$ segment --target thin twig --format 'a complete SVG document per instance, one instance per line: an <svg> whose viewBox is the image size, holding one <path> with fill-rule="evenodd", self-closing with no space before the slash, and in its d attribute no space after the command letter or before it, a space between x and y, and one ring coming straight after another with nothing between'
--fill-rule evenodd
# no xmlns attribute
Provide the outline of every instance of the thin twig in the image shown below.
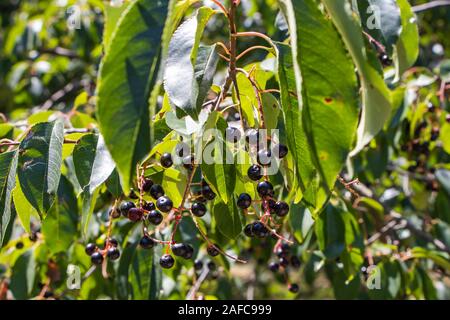
<svg viewBox="0 0 450 320"><path fill-rule="evenodd" d="M433 1L419 5L413 6L412 8L413 12L417 13L425 11L437 7L450 5L450 0L436 0L438 1Z"/></svg>

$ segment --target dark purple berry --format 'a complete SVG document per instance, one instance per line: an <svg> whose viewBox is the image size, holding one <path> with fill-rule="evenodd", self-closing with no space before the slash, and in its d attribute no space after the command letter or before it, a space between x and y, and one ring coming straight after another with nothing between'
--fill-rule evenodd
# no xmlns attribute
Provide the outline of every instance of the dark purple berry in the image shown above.
<svg viewBox="0 0 450 320"><path fill-rule="evenodd" d="M299 289L299 286L296 284L290 284L288 288L290 292L294 293L298 293Z"/></svg>
<svg viewBox="0 0 450 320"><path fill-rule="evenodd" d="M245 193L243 193L239 195L237 202L237 206L242 209L246 209L250 207L252 203L252 200L249 194Z"/></svg>
<svg viewBox="0 0 450 320"><path fill-rule="evenodd" d="M172 268L175 262L174 258L170 255L168 254L164 254L160 259L160 266L163 268L168 269Z"/></svg>
<svg viewBox="0 0 450 320"><path fill-rule="evenodd" d="M148 211L152 211L156 209L156 207L154 203L152 202L145 202L142 207L144 210Z"/></svg>
<svg viewBox="0 0 450 320"><path fill-rule="evenodd" d="M85 253L90 256L95 252L96 252L97 248L97 246L93 243L88 243L85 248Z"/></svg>
<svg viewBox="0 0 450 320"><path fill-rule="evenodd" d="M289 206L286 202L282 201L277 201L275 205L275 212L279 217L283 217L287 215L289 212Z"/></svg>
<svg viewBox="0 0 450 320"><path fill-rule="evenodd" d="M187 245L183 243L176 243L171 246L172 253L176 256L180 256L181 257L185 255L188 249L187 250Z"/></svg>
<svg viewBox="0 0 450 320"><path fill-rule="evenodd" d="M128 212L128 219L134 222L140 221L142 218L144 213L142 209L138 208L131 208Z"/></svg>
<svg viewBox="0 0 450 320"><path fill-rule="evenodd" d="M207 264L208 269L211 271L215 271L217 269L217 265L212 261L209 261Z"/></svg>
<svg viewBox="0 0 450 320"><path fill-rule="evenodd" d="M273 150L274 151L274 155L278 157L279 159L283 159L288 153L288 148L287 146L282 144L279 144L275 146Z"/></svg>
<svg viewBox="0 0 450 320"><path fill-rule="evenodd" d="M98 265L102 264L104 259L102 254L99 252L94 252L91 256L91 261L94 265Z"/></svg>
<svg viewBox="0 0 450 320"><path fill-rule="evenodd" d="M217 246L213 245L209 245L207 248L207 251L208 255L209 255L213 257L217 256L220 253L218 249L217 250Z"/></svg>
<svg viewBox="0 0 450 320"><path fill-rule="evenodd" d="M254 181L259 181L263 176L261 167L258 165L253 165L248 169L247 174L250 179Z"/></svg>
<svg viewBox="0 0 450 320"><path fill-rule="evenodd" d="M164 190L162 186L158 184L154 184L150 189L150 194L155 200L161 197L165 194Z"/></svg>
<svg viewBox="0 0 450 320"><path fill-rule="evenodd" d="M278 271L280 266L279 265L279 264L275 262L271 262L269 265L269 267L270 271L274 272L274 273Z"/></svg>
<svg viewBox="0 0 450 320"><path fill-rule="evenodd" d="M173 161L172 156L170 153L165 153L161 155L160 162L162 167L167 168L171 167L173 165Z"/></svg>
<svg viewBox="0 0 450 320"><path fill-rule="evenodd" d="M208 186L203 186L202 189L202 193L203 197L207 199L208 200L213 200L216 196L216 195L212 189Z"/></svg>
<svg viewBox="0 0 450 320"><path fill-rule="evenodd" d="M244 233L246 236L251 238L255 236L255 234L253 232L253 224L250 224L246 225L244 229Z"/></svg>
<svg viewBox="0 0 450 320"><path fill-rule="evenodd" d="M109 248L107 252L107 257L111 260L113 261L118 259L120 256L120 251L115 247L111 247L113 248Z"/></svg>
<svg viewBox="0 0 450 320"><path fill-rule="evenodd" d="M163 216L160 212L156 210L151 210L153 211L150 211L147 217L148 221L154 225L159 225L163 220Z"/></svg>
<svg viewBox="0 0 450 320"><path fill-rule="evenodd" d="M119 209L122 215L124 216L128 216L128 212L131 208L135 208L135 204L134 203L129 201L124 201L126 202L122 202L119 206Z"/></svg>
<svg viewBox="0 0 450 320"><path fill-rule="evenodd" d="M197 271L199 271L203 269L203 262L200 260L195 260L194 265L194 269Z"/></svg>
<svg viewBox="0 0 450 320"><path fill-rule="evenodd" d="M156 205L159 210L166 213L172 210L173 206L173 203L171 199L166 196L163 196L157 199Z"/></svg>
<svg viewBox="0 0 450 320"><path fill-rule="evenodd" d="M146 178L142 183L141 187L144 192L148 192L153 185L154 184L152 180Z"/></svg>
<svg viewBox="0 0 450 320"><path fill-rule="evenodd" d="M202 203L200 202L196 202L192 204L191 209L192 212L195 216L200 217L204 216L206 214L207 210L206 206Z"/></svg>
<svg viewBox="0 0 450 320"><path fill-rule="evenodd" d="M263 181L257 184L257 191L260 196L263 197L269 196L273 196L273 185L268 181Z"/></svg>
<svg viewBox="0 0 450 320"><path fill-rule="evenodd" d="M140 243L139 243L142 248L146 249L150 249L154 247L155 243L152 239L147 236L145 236L141 238Z"/></svg>

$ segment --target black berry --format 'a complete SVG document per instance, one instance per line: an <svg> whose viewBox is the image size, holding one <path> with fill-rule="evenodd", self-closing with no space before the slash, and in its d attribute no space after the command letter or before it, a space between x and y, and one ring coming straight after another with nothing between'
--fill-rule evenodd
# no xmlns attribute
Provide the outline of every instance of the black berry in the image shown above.
<svg viewBox="0 0 450 320"><path fill-rule="evenodd" d="M134 203L129 201L125 201L120 204L119 209L123 216L127 216L128 215L128 211L132 208L135 208L135 204Z"/></svg>
<svg viewBox="0 0 450 320"><path fill-rule="evenodd" d="M163 220L163 216L160 212L156 210L151 210L153 211L150 211L147 217L148 221L154 225L159 225Z"/></svg>
<svg viewBox="0 0 450 320"><path fill-rule="evenodd" d="M120 217L121 215L120 209L119 211L117 208L113 208L109 211L109 215L114 219L116 219Z"/></svg>
<svg viewBox="0 0 450 320"><path fill-rule="evenodd" d="M287 267L289 264L289 260L285 257L281 257L279 260L279 262L280 266L285 267Z"/></svg>
<svg viewBox="0 0 450 320"><path fill-rule="evenodd" d="M110 238L106 240L105 243L105 247L109 242L109 245L113 247L117 247L118 245L118 241L114 238Z"/></svg>
<svg viewBox="0 0 450 320"><path fill-rule="evenodd" d="M148 192L153 185L154 184L152 180L146 178L142 183L141 187L143 191Z"/></svg>
<svg viewBox="0 0 450 320"><path fill-rule="evenodd" d="M392 59L386 54L381 54L379 57L381 62L383 65L384 66L388 66L392 65Z"/></svg>
<svg viewBox="0 0 450 320"><path fill-rule="evenodd" d="M120 251L115 247L111 247L113 248L109 248L107 252L107 257L111 260L117 260L120 256Z"/></svg>
<svg viewBox="0 0 450 320"><path fill-rule="evenodd" d="M260 238L264 238L268 236L270 232L266 226L261 222L259 221L255 221L252 226L252 230L254 235Z"/></svg>
<svg viewBox="0 0 450 320"><path fill-rule="evenodd" d="M91 261L93 264L98 265L102 264L104 259L102 254L99 252L94 252L91 256Z"/></svg>
<svg viewBox="0 0 450 320"><path fill-rule="evenodd" d="M154 184L150 189L150 194L155 200L159 198L165 194L164 190L162 186L158 184Z"/></svg>
<svg viewBox="0 0 450 320"><path fill-rule="evenodd" d="M450 114L447 114L445 120L446 118L446 122L449 123L450 123Z"/></svg>
<svg viewBox="0 0 450 320"><path fill-rule="evenodd" d="M93 243L88 243L85 248L85 253L90 256L95 252L96 252L97 248L97 246Z"/></svg>
<svg viewBox="0 0 450 320"><path fill-rule="evenodd" d="M146 236L145 236L141 238L140 243L139 243L142 248L146 249L150 249L154 247L155 243L152 239Z"/></svg>
<svg viewBox="0 0 450 320"><path fill-rule="evenodd" d="M172 252L175 256L179 256L181 257L185 255L188 249L187 250L187 245L183 243L177 243L171 246Z"/></svg>
<svg viewBox="0 0 450 320"><path fill-rule="evenodd" d="M248 176L251 180L256 181L260 180L263 176L261 167L258 165L253 165L248 169L247 174Z"/></svg>
<svg viewBox="0 0 450 320"><path fill-rule="evenodd" d="M272 199L268 199L264 201L263 201L261 205L262 211L264 212L269 211L271 214L275 212L276 206L276 201Z"/></svg>
<svg viewBox="0 0 450 320"><path fill-rule="evenodd" d="M195 216L200 217L204 216L206 214L207 210L206 206L202 203L200 202L196 202L192 204L191 209L192 212Z"/></svg>
<svg viewBox="0 0 450 320"><path fill-rule="evenodd" d="M199 271L203 269L203 262L200 260L195 260L194 265L194 269L197 271Z"/></svg>
<svg viewBox="0 0 450 320"><path fill-rule="evenodd" d="M243 193L239 195L237 202L237 206L242 209L246 209L250 207L252 203L252 200L249 194L245 193Z"/></svg>
<svg viewBox="0 0 450 320"><path fill-rule="evenodd" d="M288 153L288 148L287 146L282 144L279 144L274 147L274 155L278 157L280 159L284 158Z"/></svg>
<svg viewBox="0 0 450 320"><path fill-rule="evenodd" d="M432 113L435 112L436 108L434 104L432 102L428 102L427 107L428 112Z"/></svg>
<svg viewBox="0 0 450 320"><path fill-rule="evenodd" d="M20 250L20 248L21 250L24 246L23 242L20 241L16 243L15 248Z"/></svg>
<svg viewBox="0 0 450 320"><path fill-rule="evenodd" d="M182 257L187 260L192 258L194 254L194 249L191 245L187 244L186 247L186 251Z"/></svg>
<svg viewBox="0 0 450 320"><path fill-rule="evenodd" d="M171 211L173 207L173 203L171 199L166 196L163 196L157 199L156 205L159 210L166 213L167 212Z"/></svg>
<svg viewBox="0 0 450 320"><path fill-rule="evenodd" d="M212 261L209 261L207 264L208 269L211 271L215 271L217 269L217 265Z"/></svg>
<svg viewBox="0 0 450 320"><path fill-rule="evenodd" d="M138 208L131 208L128 212L128 219L134 222L140 221L142 218L144 213L142 209Z"/></svg>
<svg viewBox="0 0 450 320"><path fill-rule="evenodd" d="M279 264L275 262L271 262L269 265L269 270L275 273L276 272L278 271L280 266L279 265Z"/></svg>
<svg viewBox="0 0 450 320"><path fill-rule="evenodd" d="M279 217L283 217L287 215L289 212L289 206L286 202L282 201L277 201L275 205L275 212Z"/></svg>
<svg viewBox="0 0 450 320"><path fill-rule="evenodd" d="M170 153L165 153L161 155L160 162L162 167L167 168L171 167L173 165L173 161L172 156Z"/></svg>
<svg viewBox="0 0 450 320"><path fill-rule="evenodd" d="M255 235L253 231L253 224L249 224L245 226L244 230L244 234L248 237L254 237Z"/></svg>
<svg viewBox="0 0 450 320"><path fill-rule="evenodd" d="M172 268L175 262L173 257L167 253L160 258L160 264L162 268L164 268L168 269Z"/></svg>
<svg viewBox="0 0 450 320"><path fill-rule="evenodd" d="M204 197L208 200L213 200L216 196L216 195L213 191L209 186L203 186L202 189L202 193L203 197Z"/></svg>
<svg viewBox="0 0 450 320"><path fill-rule="evenodd" d="M273 196L273 186L270 182L266 181L261 181L263 182L258 183L257 187L257 191L260 196L263 197L269 196Z"/></svg>
<svg viewBox="0 0 450 320"><path fill-rule="evenodd" d="M147 202L143 204L142 208L147 211L151 211L156 209L156 207L154 203L152 202Z"/></svg>
<svg viewBox="0 0 450 320"><path fill-rule="evenodd" d="M210 256L214 257L218 255L219 255L220 252L219 251L215 245L209 245L207 248L207 252Z"/></svg>
<svg viewBox="0 0 450 320"><path fill-rule="evenodd" d="M296 284L290 284L288 288L290 292L294 293L298 293L299 289L299 286Z"/></svg>

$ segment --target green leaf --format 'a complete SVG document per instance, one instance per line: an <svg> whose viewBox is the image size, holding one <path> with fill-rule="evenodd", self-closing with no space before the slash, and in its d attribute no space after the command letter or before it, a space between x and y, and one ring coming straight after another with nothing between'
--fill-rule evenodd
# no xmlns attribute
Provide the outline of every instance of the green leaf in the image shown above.
<svg viewBox="0 0 450 320"><path fill-rule="evenodd" d="M303 243L306 237L314 225L314 221L312 217L311 212L305 207L298 204L293 204L290 209L291 213L289 215L289 221L295 237L299 243Z"/></svg>
<svg viewBox="0 0 450 320"><path fill-rule="evenodd" d="M390 55L391 54L394 46L398 39L402 29L402 24L400 14L400 10L395 0L365 0L361 1L358 1L358 8L365 31L369 33L372 37L384 45Z"/></svg>
<svg viewBox="0 0 450 320"><path fill-rule="evenodd" d="M205 96L211 85L213 76L217 65L218 57L215 51L215 47L205 47L199 48L201 38L204 29L210 18L215 14L215 10L208 7L201 7L194 16L184 22L175 32L170 42L166 66L164 76L164 86L172 105L191 117L197 121Z"/></svg>
<svg viewBox="0 0 450 320"><path fill-rule="evenodd" d="M362 90L362 113L358 128L358 135L357 144L349 156L353 156L363 149L366 144L382 129L386 121L390 116L391 108L390 93L384 81L382 76L374 66L369 62L370 60L364 44L360 22L356 19L348 2L343 3L333 0L322 0L330 16L340 33L352 57L357 69L360 79Z"/></svg>
<svg viewBox="0 0 450 320"><path fill-rule="evenodd" d="M296 175L299 181L299 185L303 193L309 185L315 173L315 169L312 161L312 157L302 119L302 105L298 99L297 92L298 92L294 70L294 65L297 69L299 64L293 62L291 48L289 45L278 43L277 45L279 50L278 59L278 73L281 95L281 104L283 111L288 147L294 158L296 170Z"/></svg>
<svg viewBox="0 0 450 320"><path fill-rule="evenodd" d="M287 19L291 35L292 51L296 84L295 94L301 98L299 108L311 152L314 165L320 174L321 179L318 185L322 191L318 194L313 214L320 212L331 191L352 147L358 119L358 101L357 96L358 88L353 65L347 54L344 44L330 21L326 19L314 0L280 0L281 7Z"/></svg>
<svg viewBox="0 0 450 320"><path fill-rule="evenodd" d="M15 262L12 271L12 276L11 276L9 289L10 289L15 299L19 300L23 300L29 298L35 286L34 284L36 276L36 263L34 255L34 250L30 249L22 254Z"/></svg>
<svg viewBox="0 0 450 320"><path fill-rule="evenodd" d="M110 176L108 178L105 182L106 186L108 190L116 199L120 197L123 193L121 185L119 176L116 169L114 169Z"/></svg>
<svg viewBox="0 0 450 320"><path fill-rule="evenodd" d="M235 197L231 197L229 202L227 204L219 200L215 202L212 210L217 227L222 234L228 238L234 240L237 238L242 231L244 226L243 217L240 211L237 206Z"/></svg>
<svg viewBox="0 0 450 320"><path fill-rule="evenodd" d="M45 238L45 243L53 254L66 251L72 244L77 234L78 208L77 199L72 186L68 179L61 175L60 183L56 199L54 204L48 213L42 224L42 232Z"/></svg>
<svg viewBox="0 0 450 320"><path fill-rule="evenodd" d="M113 36L113 34L116 30L121 18L123 14L128 7L132 2L124 2L119 5L113 5L113 3L107 2L104 4L105 16L105 20L103 37L103 41L104 51L108 51L109 45Z"/></svg>
<svg viewBox="0 0 450 320"><path fill-rule="evenodd" d="M12 151L8 152L0 153L0 220L0 248L2 247L5 236L9 225L11 221L11 209L12 191L15 186L16 179L15 178L17 166L17 151Z"/></svg>
<svg viewBox="0 0 450 320"><path fill-rule="evenodd" d="M89 134L84 136L80 139L73 152L73 159L75 170L79 184L83 190L87 190L90 194L108 179L112 173L115 167L115 165L104 143L103 137L101 135L93 134Z"/></svg>
<svg viewBox="0 0 450 320"><path fill-rule="evenodd" d="M16 179L16 184L13 190L13 199L14 207L18 216L22 226L27 233L31 234L30 224L31 216L39 217L37 210L30 204L23 192L20 185L18 179Z"/></svg>
<svg viewBox="0 0 450 320"><path fill-rule="evenodd" d="M129 190L131 181L135 173L136 164L150 151L150 143L151 139L149 102L152 90L157 82L161 44L161 39L168 10L169 1L138 0L130 4L120 21L101 66L98 83L98 103L97 114L100 128L108 148L116 164L125 190Z"/></svg>
<svg viewBox="0 0 450 320"><path fill-rule="evenodd" d="M162 270L158 263L158 258L154 251L156 250L147 250L139 248L135 250L129 269L129 278L131 298L134 300L153 300L158 298L162 283Z"/></svg>
<svg viewBox="0 0 450 320"><path fill-rule="evenodd" d="M64 138L63 123L60 119L53 122L43 123L39 123L32 127L22 142L19 147L18 170L18 176L21 188L25 196L30 203L37 211L42 218L50 208L53 203L57 190L61 173L62 157L62 147Z"/></svg>
<svg viewBox="0 0 450 320"><path fill-rule="evenodd" d="M407 0L397 0L397 5L399 6L401 13L401 22L402 28L400 36L395 46L395 52L396 74L396 80L399 80L403 73L416 62L419 54L419 34L417 22L417 18L412 10L411 6Z"/></svg>

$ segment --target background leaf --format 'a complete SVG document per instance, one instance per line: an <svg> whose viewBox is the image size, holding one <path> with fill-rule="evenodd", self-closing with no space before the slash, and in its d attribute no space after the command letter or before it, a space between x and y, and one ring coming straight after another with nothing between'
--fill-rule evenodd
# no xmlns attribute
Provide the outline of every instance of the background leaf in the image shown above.
<svg viewBox="0 0 450 320"><path fill-rule="evenodd" d="M17 166L17 151L12 151L8 152L2 153L0 155L0 249L3 245L3 242L9 225L11 221L11 211L12 191L15 185L15 178Z"/></svg>

